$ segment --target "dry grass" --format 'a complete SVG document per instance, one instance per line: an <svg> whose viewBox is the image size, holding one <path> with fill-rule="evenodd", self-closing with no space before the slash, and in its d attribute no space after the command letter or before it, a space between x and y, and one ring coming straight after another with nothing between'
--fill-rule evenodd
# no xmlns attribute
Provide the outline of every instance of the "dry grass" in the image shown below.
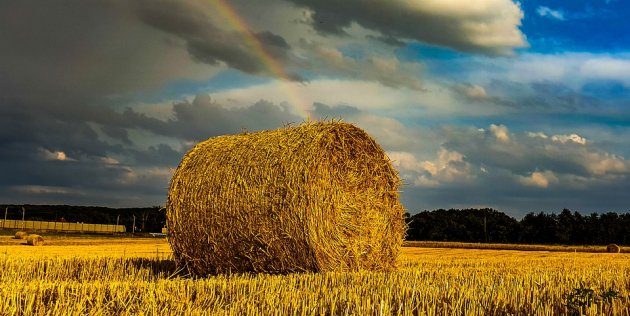
<svg viewBox="0 0 630 316"><path fill-rule="evenodd" d="M562 315L572 311L567 304L567 296L577 288L593 289L597 295L611 288L619 292L618 297L609 301L599 300L583 306L581 312L587 315L630 315L630 255L597 253L526 252L505 250L440 249L404 247L402 267L396 272L339 272L272 275L268 274L219 276L202 279L190 278L178 270L174 261L162 253L159 258L147 256L155 245L167 245L164 239L139 240L139 244L133 245L134 239L99 240L91 247L109 249L108 256L85 256L73 246L43 246L36 253L51 248L64 248L74 256L59 257L47 255L33 256L29 247L16 244L0 246L0 315L157 314L262 315L419 315ZM123 252L122 248L111 250L117 242L126 247L134 247L138 253Z"/></svg>
<svg viewBox="0 0 630 316"><path fill-rule="evenodd" d="M69 259L79 257L84 259L111 258L162 258L171 256L171 251L169 246L165 239L153 238L106 238L94 237L90 238L69 236L46 236L46 243L35 251L31 248L23 244L23 240L15 240L8 236L0 236L0 257L7 257L28 259L55 258Z"/></svg>
<svg viewBox="0 0 630 316"><path fill-rule="evenodd" d="M383 150L367 133L351 124L336 122L316 122L275 130L211 138L197 145L185 156L172 179L167 202L167 212L169 239L176 259L199 276L227 272L256 272L283 273L301 271L329 271L388 270L394 268L404 235L403 207L398 200L399 177Z"/></svg>
<svg viewBox="0 0 630 316"><path fill-rule="evenodd" d="M472 249L505 250L532 251L572 252L601 253L609 251L606 246L578 246L556 245L540 245L518 244L502 244L480 243L450 242L428 241L405 241L403 245L405 247L443 248ZM630 249L619 247L619 252L630 253Z"/></svg>

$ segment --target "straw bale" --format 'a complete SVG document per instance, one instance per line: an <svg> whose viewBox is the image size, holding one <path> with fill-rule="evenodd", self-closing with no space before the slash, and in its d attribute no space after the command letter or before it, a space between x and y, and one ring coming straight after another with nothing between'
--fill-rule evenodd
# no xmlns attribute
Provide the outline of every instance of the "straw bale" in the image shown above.
<svg viewBox="0 0 630 316"><path fill-rule="evenodd" d="M28 233L23 231L19 231L15 233L14 238L15 239L25 239L28 235Z"/></svg>
<svg viewBox="0 0 630 316"><path fill-rule="evenodd" d="M331 121L310 123L274 130L211 138L198 144L186 154L172 178L167 199L167 225L170 243L176 260L193 274L203 276L211 274L250 272L282 273L306 271L324 271L389 270L395 267L406 228L403 218L404 210L399 201L399 186L401 182L389 159L381 148L366 132L351 124Z"/></svg>
<svg viewBox="0 0 630 316"><path fill-rule="evenodd" d="M619 246L615 244L610 244L606 247L606 251L609 253L620 253L621 249L620 246Z"/></svg>
<svg viewBox="0 0 630 316"><path fill-rule="evenodd" d="M44 245L44 238L39 235L33 234L31 234L26 237L27 244L33 246L40 246Z"/></svg>

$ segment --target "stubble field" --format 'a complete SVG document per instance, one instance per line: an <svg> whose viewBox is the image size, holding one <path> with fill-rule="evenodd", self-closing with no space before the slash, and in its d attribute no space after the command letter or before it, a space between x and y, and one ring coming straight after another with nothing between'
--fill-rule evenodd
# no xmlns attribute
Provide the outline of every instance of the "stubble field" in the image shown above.
<svg viewBox="0 0 630 316"><path fill-rule="evenodd" d="M403 248L400 270L388 273L362 272L275 275L225 275L201 279L191 278L173 262L167 240L156 238L141 238L49 237L45 246L35 247L23 245L21 241L3 235L0 239L0 315L80 315L125 314L171 315L178 314L239 315L250 314L287 315L515 315L599 314L616 315L630 315L630 254L594 253L410 247Z"/></svg>

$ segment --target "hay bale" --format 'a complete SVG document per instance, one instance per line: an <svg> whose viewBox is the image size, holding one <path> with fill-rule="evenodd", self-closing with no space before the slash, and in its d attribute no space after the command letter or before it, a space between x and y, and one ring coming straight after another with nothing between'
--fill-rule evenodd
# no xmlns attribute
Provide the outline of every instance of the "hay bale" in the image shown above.
<svg viewBox="0 0 630 316"><path fill-rule="evenodd" d="M31 234L27 236L26 240L28 245L35 246L40 246L44 245L44 238L39 235L33 234Z"/></svg>
<svg viewBox="0 0 630 316"><path fill-rule="evenodd" d="M620 253L621 251L621 247L615 244L609 244L608 246L607 244L606 251L609 253Z"/></svg>
<svg viewBox="0 0 630 316"><path fill-rule="evenodd" d="M395 267L406 228L403 218L404 210L400 203L398 190L401 182L389 159L379 145L364 131L348 123L332 122L316 122L275 130L211 138L198 144L186 154L172 178L167 199L167 223L170 243L178 263L187 266L191 273L201 276L229 272L254 272L283 273L305 271L389 270Z"/></svg>
<svg viewBox="0 0 630 316"><path fill-rule="evenodd" d="M15 233L14 238L15 239L25 239L28 235L28 233L23 231L19 231Z"/></svg>

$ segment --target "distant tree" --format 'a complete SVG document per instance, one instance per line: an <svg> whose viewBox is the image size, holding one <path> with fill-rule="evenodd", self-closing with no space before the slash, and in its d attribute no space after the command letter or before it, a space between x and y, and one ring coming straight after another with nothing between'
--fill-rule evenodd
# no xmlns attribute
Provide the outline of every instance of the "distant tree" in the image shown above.
<svg viewBox="0 0 630 316"><path fill-rule="evenodd" d="M514 219L502 213L492 209L470 209L460 210L452 209L448 210L440 209L433 211L424 211L414 215L410 219L408 235L408 239L413 240L463 241L476 242L512 242L518 235L518 222Z"/></svg>
<svg viewBox="0 0 630 316"><path fill-rule="evenodd" d="M575 222L573 215L570 210L565 208L560 213L557 218L557 226L555 235L556 239L555 240L559 243L565 244L572 243L573 239L572 240L574 230Z"/></svg>

